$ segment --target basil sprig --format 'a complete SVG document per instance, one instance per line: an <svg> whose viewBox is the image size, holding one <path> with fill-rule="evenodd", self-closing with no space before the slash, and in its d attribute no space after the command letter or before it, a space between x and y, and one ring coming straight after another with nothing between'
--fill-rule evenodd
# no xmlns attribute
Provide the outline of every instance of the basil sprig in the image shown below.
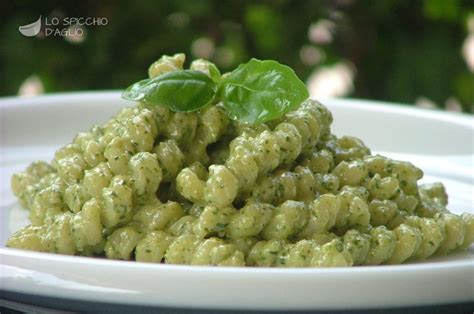
<svg viewBox="0 0 474 314"><path fill-rule="evenodd" d="M227 111L230 118L247 123L262 123L278 118L299 105L309 97L306 87L292 69L275 61L252 59L247 63L241 65L236 69L222 78L219 74L217 68L210 68L210 77L202 72L193 70L182 70L165 73L154 78L142 80L128 87L122 95L124 99L139 101L149 104L167 107L176 112L190 112L195 111L213 102L221 101Z"/></svg>

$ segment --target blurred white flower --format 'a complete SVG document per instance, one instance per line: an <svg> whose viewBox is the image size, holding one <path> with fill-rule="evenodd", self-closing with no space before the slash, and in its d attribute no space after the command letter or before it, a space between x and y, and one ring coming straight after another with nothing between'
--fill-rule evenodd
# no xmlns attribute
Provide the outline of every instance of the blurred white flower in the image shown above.
<svg viewBox="0 0 474 314"><path fill-rule="evenodd" d="M336 64L316 69L310 76L307 81L307 85L311 96L320 97L331 97L344 96L350 93L354 89L353 82L356 71L353 66L347 62L341 62Z"/></svg>
<svg viewBox="0 0 474 314"><path fill-rule="evenodd" d="M319 21L311 24L308 30L308 38L311 43L320 44L324 44L332 42L333 38L333 34L335 30L335 23L327 19L323 19Z"/></svg>
<svg viewBox="0 0 474 314"><path fill-rule="evenodd" d="M462 112L462 108L461 104L458 99L457 99L454 97L450 97L446 100L445 105L446 110L451 111L458 112Z"/></svg>
<svg viewBox="0 0 474 314"><path fill-rule="evenodd" d="M463 56L466 62L468 67L471 72L474 72L474 32L471 32L467 37L464 42L462 50Z"/></svg>
<svg viewBox="0 0 474 314"><path fill-rule="evenodd" d="M468 34L463 44L462 51L463 56L468 67L471 72L474 72L474 14L470 14L468 18L467 19L466 25L468 33Z"/></svg>
<svg viewBox="0 0 474 314"><path fill-rule="evenodd" d="M19 89L18 91L18 95L22 97L28 97L37 95L45 93L44 92L44 87L42 82L40 78L36 75L31 75L21 84Z"/></svg>
<svg viewBox="0 0 474 314"><path fill-rule="evenodd" d="M225 68L229 67L234 63L235 59L235 54L233 50L227 47L219 47L216 49L215 56L215 61L220 67L224 67Z"/></svg>
<svg viewBox="0 0 474 314"><path fill-rule="evenodd" d="M437 108L436 104L432 101L426 97L422 96L420 96L416 98L415 102L415 106L426 109L433 109Z"/></svg>
<svg viewBox="0 0 474 314"><path fill-rule="evenodd" d="M306 65L310 66L315 65L324 61L326 56L324 52L320 49L316 47L309 45L304 45L300 50L300 58L302 62Z"/></svg>
<svg viewBox="0 0 474 314"><path fill-rule="evenodd" d="M196 57L205 59L209 59L214 55L215 49L214 41L211 39L206 37L202 37L197 39L193 42L191 46L191 50L192 54Z"/></svg>
<svg viewBox="0 0 474 314"><path fill-rule="evenodd" d="M66 36L64 36L64 39L69 42L75 44L79 44L85 41L87 35L86 34L86 29L83 27L76 24L74 24L69 27L66 32Z"/></svg>

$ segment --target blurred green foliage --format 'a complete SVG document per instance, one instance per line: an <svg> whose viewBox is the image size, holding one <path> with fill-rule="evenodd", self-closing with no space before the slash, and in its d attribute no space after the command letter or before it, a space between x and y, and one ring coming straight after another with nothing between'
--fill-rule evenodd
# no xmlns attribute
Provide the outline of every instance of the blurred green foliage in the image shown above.
<svg viewBox="0 0 474 314"><path fill-rule="evenodd" d="M208 57L226 71L252 57L277 60L291 66L304 79L322 67L346 60L355 68L354 89L346 96L409 103L422 96L443 107L448 99L455 99L465 112L472 112L474 105L474 73L470 71L462 54L462 45L468 34L467 20L474 19L474 8L472 1L452 0L396 0L374 1L351 0L323 1L297 1L283 0L261 1L178 0L172 1L85 1L0 1L0 95L15 95L26 78L36 74L41 80L46 92L111 89L121 89L133 82L145 77L148 65L161 55L184 51L190 60L198 56ZM18 30L18 26L34 22L40 15L44 18L60 17L107 17L108 25L86 27L86 34L83 41L79 43L52 36L23 37ZM326 21L333 25L328 38L312 39L310 28L319 21ZM303 51L311 51L310 60L305 60Z"/></svg>

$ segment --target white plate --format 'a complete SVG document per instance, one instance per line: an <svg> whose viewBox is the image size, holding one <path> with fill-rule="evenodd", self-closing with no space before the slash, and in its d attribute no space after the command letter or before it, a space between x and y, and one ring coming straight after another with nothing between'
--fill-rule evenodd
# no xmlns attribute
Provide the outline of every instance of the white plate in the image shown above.
<svg viewBox="0 0 474 314"><path fill-rule="evenodd" d="M431 259L422 263L394 266L357 267L341 269L276 269L199 267L149 264L47 254L9 249L2 247L0 251L0 290L81 300L144 305L219 309L347 309L409 306L473 301L474 249L447 257ZM450 195L450 209L456 212L473 211L473 118L464 115L435 112L363 101L329 99L323 102L332 110L335 119L334 130L336 134L351 134L362 138L375 151L413 162L425 170L425 181L443 180ZM0 99L1 121L0 181L1 203L1 224L0 241L2 245L10 234L26 221L26 212L19 207L10 190L9 181L12 173L22 169L31 161L39 159L51 159L56 148L70 141L78 131L86 129L94 123L104 121L125 104L116 92L63 94L26 99L10 98Z"/></svg>

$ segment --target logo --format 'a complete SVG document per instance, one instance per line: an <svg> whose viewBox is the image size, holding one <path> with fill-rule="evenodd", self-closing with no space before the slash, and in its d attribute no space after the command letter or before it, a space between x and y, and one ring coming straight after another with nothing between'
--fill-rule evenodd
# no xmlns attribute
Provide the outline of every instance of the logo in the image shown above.
<svg viewBox="0 0 474 314"><path fill-rule="evenodd" d="M28 37L32 37L37 35L40 31L41 27L41 15L36 21L30 24L24 25L19 27L19 30L21 34Z"/></svg>
<svg viewBox="0 0 474 314"><path fill-rule="evenodd" d="M41 15L35 22L25 25L19 27L19 30L22 35L29 37L33 37L39 34L42 37L46 37L50 36L55 37L64 37L68 38L75 37L83 37L86 27L97 26L104 26L108 24L108 19L105 17L66 17L60 18L56 17L48 18L47 17L42 20L42 15Z"/></svg>

